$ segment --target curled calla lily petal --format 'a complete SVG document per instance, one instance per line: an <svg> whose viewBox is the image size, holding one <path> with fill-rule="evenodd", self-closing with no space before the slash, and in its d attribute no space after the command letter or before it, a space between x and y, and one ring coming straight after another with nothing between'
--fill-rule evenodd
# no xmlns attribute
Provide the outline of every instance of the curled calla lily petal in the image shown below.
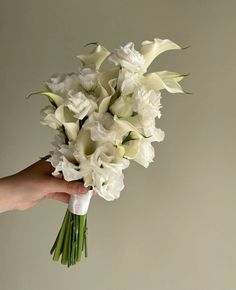
<svg viewBox="0 0 236 290"><path fill-rule="evenodd" d="M184 91L179 83L186 75L182 75L174 72L165 71L161 71L159 72L151 73L146 75L142 80L142 84L148 89L159 91L165 88L168 92L173 93L185 93L185 91Z"/></svg>
<svg viewBox="0 0 236 290"><path fill-rule="evenodd" d="M76 155L81 156L87 157L90 156L96 149L96 143L91 139L91 135L89 130L85 130L84 128L81 128L78 134L76 141L76 149L78 154Z"/></svg>
<svg viewBox="0 0 236 290"><path fill-rule="evenodd" d="M113 114L118 116L119 117L128 117L132 116L134 110L133 109L133 101L132 96L128 95L124 96L121 95L120 97L116 99L114 103L110 106L110 110Z"/></svg>
<svg viewBox="0 0 236 290"><path fill-rule="evenodd" d="M95 69L99 69L104 60L110 55L110 52L104 47L99 44L95 44L97 45L93 51L89 54L76 56L81 60L81 61L83 65L87 66L91 66L97 68Z"/></svg>
<svg viewBox="0 0 236 290"><path fill-rule="evenodd" d="M60 96L54 93L46 91L38 91L40 92L36 92L32 93L26 97L28 98L33 95L40 95L47 96L50 102L53 106L57 107L63 104L64 103L64 99Z"/></svg>
<svg viewBox="0 0 236 290"><path fill-rule="evenodd" d="M176 49L181 49L181 47L175 43L167 39L160 39L156 38L152 41L146 41L142 42L142 46L140 50L140 53L144 56L145 62L144 68L145 66L146 70L152 62L157 56L166 51Z"/></svg>
<svg viewBox="0 0 236 290"><path fill-rule="evenodd" d="M108 109L111 99L115 93L116 91L117 80L119 72L119 70L120 69L117 68L113 69L103 73L100 73L98 77L98 81L100 89L100 96L98 100L98 109L99 113L105 113Z"/></svg>
<svg viewBox="0 0 236 290"><path fill-rule="evenodd" d="M56 119L64 126L66 134L69 140L74 141L76 140L79 129L79 121L74 118L73 115L73 114L66 106L62 105L56 109L55 114Z"/></svg>
<svg viewBox="0 0 236 290"><path fill-rule="evenodd" d="M101 87L105 89L108 95L110 95L114 94L114 80L117 80L119 75L119 69L120 68L116 67L109 70L99 74L98 77L98 82Z"/></svg>

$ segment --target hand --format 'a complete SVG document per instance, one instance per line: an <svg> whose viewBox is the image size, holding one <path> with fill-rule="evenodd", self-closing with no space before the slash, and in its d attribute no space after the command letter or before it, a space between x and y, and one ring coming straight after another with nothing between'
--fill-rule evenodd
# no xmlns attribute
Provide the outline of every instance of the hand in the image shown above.
<svg viewBox="0 0 236 290"><path fill-rule="evenodd" d="M42 200L47 199L51 199L58 200L63 202L68 203L70 198L70 194L82 194L87 192L87 188L80 182L75 181L69 182L66 181L61 178L57 178L51 175L54 169L50 163L44 160L40 160L23 170L11 176L0 179L0 212L2 212L15 209L20 210L24 210L32 207Z"/></svg>

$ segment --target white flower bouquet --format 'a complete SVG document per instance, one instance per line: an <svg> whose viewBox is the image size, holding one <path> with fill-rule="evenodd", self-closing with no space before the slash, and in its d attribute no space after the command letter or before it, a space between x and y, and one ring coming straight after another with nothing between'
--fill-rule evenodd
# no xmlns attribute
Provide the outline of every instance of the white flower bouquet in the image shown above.
<svg viewBox="0 0 236 290"><path fill-rule="evenodd" d="M155 39L151 41L144 41L139 51L134 48L134 44L131 42L110 53L106 48L97 43L91 43L96 46L90 54L77 56L81 62L78 72L54 74L46 83L46 90L34 93L47 96L51 104L41 111L41 123L58 131L54 143L54 149L47 160L55 169L53 173L54 176L62 175L66 181L80 180L88 189L87 194L72 195L60 230L51 251L54 261L61 259L61 263L69 267L80 261L83 251L87 257L87 243L86 239L87 225L87 212L94 189L98 195L108 201L119 198L121 192L124 187L124 180L123 170L129 166L130 160L134 160L146 168L154 157L154 149L151 142L161 142L164 137L164 132L156 127L155 120L161 117L161 90L165 89L171 93L184 93L179 83L185 75L173 72L163 71L147 73L148 67L159 54L168 50L181 49L181 47L169 40ZM111 65L102 70L100 68L103 62L108 59Z"/></svg>

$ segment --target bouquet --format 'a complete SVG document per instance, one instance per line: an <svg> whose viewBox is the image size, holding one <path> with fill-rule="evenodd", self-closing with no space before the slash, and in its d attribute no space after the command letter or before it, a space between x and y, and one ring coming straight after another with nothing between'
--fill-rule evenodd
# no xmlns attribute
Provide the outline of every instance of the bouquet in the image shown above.
<svg viewBox="0 0 236 290"><path fill-rule="evenodd" d="M83 253L87 256L87 213L93 190L101 197L108 201L118 199L124 186L124 179L123 170L129 166L131 159L147 168L154 157L153 142L161 142L164 138L164 132L156 126L156 118L161 118L161 90L165 89L171 93L184 93L179 83L185 75L173 72L163 71L147 73L148 67L157 56L168 50L181 49L178 45L167 39L156 39L142 42L140 50L136 50L132 41L111 52L98 43L90 43L95 47L90 53L78 56L81 63L78 72L53 74L45 84L46 90L34 93L48 97L50 105L41 110L41 123L54 129L58 132L53 143L54 149L47 160L51 163L55 170L51 173L55 176L62 175L65 180L70 181L76 180L82 182L88 189L87 194L72 195L63 222L51 251L54 260L70 267L80 261ZM110 65L100 70L101 65L108 60Z"/></svg>

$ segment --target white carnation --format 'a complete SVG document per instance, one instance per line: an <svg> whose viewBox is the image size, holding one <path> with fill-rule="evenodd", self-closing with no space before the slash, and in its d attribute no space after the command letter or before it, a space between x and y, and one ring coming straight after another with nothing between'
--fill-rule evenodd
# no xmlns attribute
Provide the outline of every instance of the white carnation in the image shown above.
<svg viewBox="0 0 236 290"><path fill-rule="evenodd" d="M142 86L136 90L133 95L134 109L138 114L142 116L142 118L144 126L146 126L153 123L156 117L160 118L161 117L161 113L160 108L161 110L161 105L160 101L161 99L161 95L159 91L149 90L147 90Z"/></svg>
<svg viewBox="0 0 236 290"><path fill-rule="evenodd" d="M84 129L89 130L90 130L92 140L95 141L102 143L109 142L113 142L116 135L112 128L113 122L114 124L113 118L111 114L107 112L103 114L104 113L93 112L85 122L83 126Z"/></svg>
<svg viewBox="0 0 236 290"><path fill-rule="evenodd" d="M122 96L123 95L128 95L134 92L135 88L140 84L141 75L138 73L133 73L125 69L121 69L119 73L117 84L117 87L120 91Z"/></svg>
<svg viewBox="0 0 236 290"><path fill-rule="evenodd" d="M142 54L141 54L136 50L134 49L134 45L132 42L128 42L123 48L122 46L114 51L109 58L115 65L119 65L127 70L131 72L139 72L143 71L145 60Z"/></svg>
<svg viewBox="0 0 236 290"><path fill-rule="evenodd" d="M96 70L92 69L88 67L85 67L80 70L78 77L80 85L87 91L90 91L95 89L97 85L97 74Z"/></svg>
<svg viewBox="0 0 236 290"><path fill-rule="evenodd" d="M80 92L74 94L71 92L69 92L69 97L65 104L74 114L74 117L80 120L81 120L92 112L97 109L97 105L95 99L92 95L86 96L84 93Z"/></svg>
<svg viewBox="0 0 236 290"><path fill-rule="evenodd" d="M67 73L69 74L61 73L56 73L58 74L53 74L50 79L45 82L46 86L54 93L65 97L70 90L78 91L79 89L79 83L78 74L74 73Z"/></svg>
<svg viewBox="0 0 236 290"><path fill-rule="evenodd" d="M54 129L58 129L60 128L62 124L59 122L55 116L55 108L51 106L47 106L41 110L40 115L41 118L40 123L44 125L46 125Z"/></svg>

